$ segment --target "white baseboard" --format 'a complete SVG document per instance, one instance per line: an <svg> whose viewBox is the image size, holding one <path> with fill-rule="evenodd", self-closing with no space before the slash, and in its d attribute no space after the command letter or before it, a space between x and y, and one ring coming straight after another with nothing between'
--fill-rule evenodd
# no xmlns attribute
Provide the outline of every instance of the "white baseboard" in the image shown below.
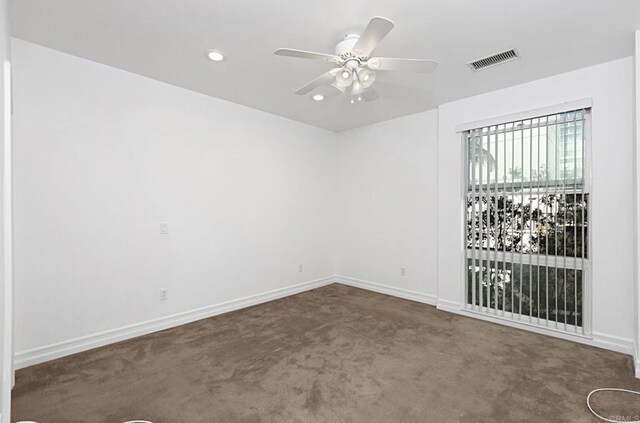
<svg viewBox="0 0 640 423"><path fill-rule="evenodd" d="M397 297L434 305L440 310L455 313L469 317L505 325L516 328L580 343L631 355L634 351L634 345L631 340L595 332L589 337L562 332L528 324L521 323L470 312L461 308L461 303L439 299L434 295L425 294L349 277L337 275L334 280L339 283ZM640 362L636 367L636 374L640 376Z"/></svg>
<svg viewBox="0 0 640 423"><path fill-rule="evenodd" d="M336 275L333 280L338 283L359 288L392 296L423 303L431 305L436 305L437 297L433 295L422 293L415 291L398 288L386 285L349 277L338 275Z"/></svg>
<svg viewBox="0 0 640 423"><path fill-rule="evenodd" d="M633 355L634 347L634 343L632 340L615 336L610 335L597 332L593 332L591 335L591 345L598 347L615 351L626 354Z"/></svg>
<svg viewBox="0 0 640 423"><path fill-rule="evenodd" d="M538 326L531 324L514 321L502 318L485 315L477 312L473 312L463 309L461 304L455 302L443 300L437 300L437 309L465 316L512 327L519 329L563 339L583 344L610 350L626 354L633 355L634 349L634 344L632 340L596 332L594 332L589 336L578 335Z"/></svg>
<svg viewBox="0 0 640 423"><path fill-rule="evenodd" d="M441 310L455 313L458 311L460 311L461 305L460 303L450 301L446 300L438 299L436 304L437 308Z"/></svg>
<svg viewBox="0 0 640 423"><path fill-rule="evenodd" d="M72 339L16 353L15 358L15 368L18 369L41 363L98 347L177 326L221 314L281 298L327 285L334 282L335 278L331 276L238 299L171 315L118 328Z"/></svg>
<svg viewBox="0 0 640 423"><path fill-rule="evenodd" d="M470 312L462 309L460 303L437 299L437 296L344 276L336 275L302 283L226 302L163 317L69 340L20 352L15 355L15 368L19 369L69 355L169 328L281 298L334 283L338 283L392 296L436 306L441 310L555 337L632 355L634 359L636 377L640 379L640 359L635 352L634 344L631 340L594 332L591 337L580 336Z"/></svg>

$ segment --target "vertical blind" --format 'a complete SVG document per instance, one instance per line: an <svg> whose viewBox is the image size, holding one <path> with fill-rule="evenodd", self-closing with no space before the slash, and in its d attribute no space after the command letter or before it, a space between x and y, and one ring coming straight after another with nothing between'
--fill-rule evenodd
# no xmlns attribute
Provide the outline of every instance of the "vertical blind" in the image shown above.
<svg viewBox="0 0 640 423"><path fill-rule="evenodd" d="M588 331L587 306L589 265L589 179L586 153L589 108L472 129L464 132L467 155L466 242L466 308L477 312L565 331L583 334Z"/></svg>

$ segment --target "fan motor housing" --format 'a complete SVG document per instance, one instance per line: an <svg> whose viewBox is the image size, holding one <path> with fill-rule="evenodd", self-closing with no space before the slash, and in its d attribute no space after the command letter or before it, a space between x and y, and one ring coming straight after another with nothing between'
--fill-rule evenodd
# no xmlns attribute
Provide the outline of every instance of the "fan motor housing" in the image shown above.
<svg viewBox="0 0 640 423"><path fill-rule="evenodd" d="M340 56L350 53L360 37L359 35L355 34L349 34L345 36L344 40L338 43L335 48L335 55Z"/></svg>

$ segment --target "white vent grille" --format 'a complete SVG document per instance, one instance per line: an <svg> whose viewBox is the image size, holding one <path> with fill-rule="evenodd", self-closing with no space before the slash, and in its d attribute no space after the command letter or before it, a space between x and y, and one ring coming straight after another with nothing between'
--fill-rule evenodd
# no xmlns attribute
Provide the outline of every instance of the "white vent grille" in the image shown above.
<svg viewBox="0 0 640 423"><path fill-rule="evenodd" d="M477 71L485 69L501 64L516 60L520 58L519 52L515 49L512 49L496 54L478 59L467 63L474 71Z"/></svg>

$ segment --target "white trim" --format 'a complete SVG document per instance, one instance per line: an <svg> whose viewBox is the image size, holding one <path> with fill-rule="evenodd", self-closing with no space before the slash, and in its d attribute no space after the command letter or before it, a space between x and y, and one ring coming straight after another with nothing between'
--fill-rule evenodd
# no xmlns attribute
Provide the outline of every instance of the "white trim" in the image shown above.
<svg viewBox="0 0 640 423"><path fill-rule="evenodd" d="M610 350L615 351L633 356L634 344L632 339L623 338L598 332L592 332L590 337L591 343L588 344L594 346Z"/></svg>
<svg viewBox="0 0 640 423"><path fill-rule="evenodd" d="M16 370L80 352L177 326L292 295L334 283L346 285L396 297L435 306L440 310L554 337L632 355L636 352L631 340L594 332L590 338L551 330L544 328L492 317L463 310L460 303L446 300L439 300L436 295L428 294L340 275L336 275L310 281L226 302L139 323L36 348L18 353L15 358ZM640 360L634 357L636 377L640 378Z"/></svg>
<svg viewBox="0 0 640 423"><path fill-rule="evenodd" d="M461 304L457 302L446 300L438 299L437 301L436 308L440 310L456 313L461 310Z"/></svg>
<svg viewBox="0 0 640 423"><path fill-rule="evenodd" d="M634 315L635 341L634 360L635 374L636 378L640 378L640 30L635 30L634 84L634 137L633 141L634 151L633 169L634 183L634 243L634 252L635 256L634 271L634 301L635 311Z"/></svg>
<svg viewBox="0 0 640 423"><path fill-rule="evenodd" d="M556 114L574 110L591 108L593 102L591 98L586 98L584 99L563 103L555 105L506 115L457 125L455 129L457 133L479 128L529 119L529 118Z"/></svg>
<svg viewBox="0 0 640 423"><path fill-rule="evenodd" d="M3 257L2 294L3 301L2 308L2 322L3 349L0 353L1 369L0 383L2 384L2 397L0 401L0 409L10 420L11 406L11 392L15 379L13 355L13 342L14 338L13 329L13 274L12 207L12 76L11 62L5 58L3 65L3 118L4 122L3 133L3 182L2 191L3 205L2 209Z"/></svg>
<svg viewBox="0 0 640 423"><path fill-rule="evenodd" d="M484 125L489 126L526 119L534 119L540 116L548 116L570 110L585 109L582 118L575 117L574 122L584 121L583 146L583 170L582 193L592 196L591 171L591 99L583 99L522 113L518 113L494 119L495 123L480 122L458 125L457 128L468 126L472 131L462 133L463 145L463 185L461 199L463 215L462 222L467 220L467 201L470 192L474 199L474 211L479 198L486 194L491 195L507 186L507 184L498 184L497 180L483 183L481 175L479 182L472 177L471 186L469 181L468 150L465 146L473 137L467 135L485 127L473 125ZM588 236L586 248L591 252L588 257L559 257L546 254L518 254L509 256L509 252L471 248L466 247L466 229L462 230L464 237L461 243L463 250L461 270L463 274L460 304L465 304L469 282L466 277L468 265L467 261L475 256L475 250L479 255L476 259L503 262L508 262L539 266L543 257L545 266L550 267L581 270L583 275L583 326L578 333L564 324L564 332L581 337L591 336L592 316L592 295L591 267L593 260L593 236ZM526 317L515 313L504 313L498 316L485 307L459 307L452 307L474 315L485 314L501 321L509 320L528 327L535 326L554 333L559 330L556 322L554 329L544 324L538 319L534 322L523 322L519 317ZM524 182L520 182L520 197L537 195L541 193L555 193L570 192L576 187L571 184L559 186L556 174L554 185L542 184L525 186ZM586 211L590 213L591 209L589 200ZM518 195L511 192L512 199ZM593 223L589 225L592 234ZM509 184L516 187L519 183ZM497 144L495 152L499 153ZM482 173L482 162L479 169ZM540 128L545 125L539 123ZM486 186L486 193L482 193ZM577 140L574 136L574 145Z"/></svg>
<svg viewBox="0 0 640 423"><path fill-rule="evenodd" d="M596 332L593 332L589 337L582 335L558 331L548 328L496 317L475 312L463 309L461 304L451 301L438 300L437 307L440 310L507 326L527 331L549 336L583 344L597 347L626 354L633 355L634 349L634 345L632 340ZM635 374L638 375L638 369Z"/></svg>
<svg viewBox="0 0 640 423"><path fill-rule="evenodd" d="M636 378L640 378L640 357L638 353L638 347L637 343L634 343L632 357L633 357L634 373Z"/></svg>
<svg viewBox="0 0 640 423"><path fill-rule="evenodd" d="M228 312L248 307L292 295L327 285L333 282L335 278L330 276L278 289L188 311L97 333L48 345L17 353L15 357L15 365L18 369L41 363L98 347L192 322Z"/></svg>
<svg viewBox="0 0 640 423"><path fill-rule="evenodd" d="M461 303L439 299L434 295L421 293L359 279L338 275L333 280L341 284L423 303L436 306L437 309L481 320L492 322L527 331L606 349L632 355L634 351L633 340L626 339L596 332L592 333L590 337L557 331L537 326L509 320L501 319L481 314L463 310ZM636 361L636 375L640 376L640 362Z"/></svg>
<svg viewBox="0 0 640 423"><path fill-rule="evenodd" d="M428 294L410 290L399 288L364 280L338 275L334 277L334 281L341 284L371 291L396 297L419 302L431 305L435 305L437 301L436 295Z"/></svg>

